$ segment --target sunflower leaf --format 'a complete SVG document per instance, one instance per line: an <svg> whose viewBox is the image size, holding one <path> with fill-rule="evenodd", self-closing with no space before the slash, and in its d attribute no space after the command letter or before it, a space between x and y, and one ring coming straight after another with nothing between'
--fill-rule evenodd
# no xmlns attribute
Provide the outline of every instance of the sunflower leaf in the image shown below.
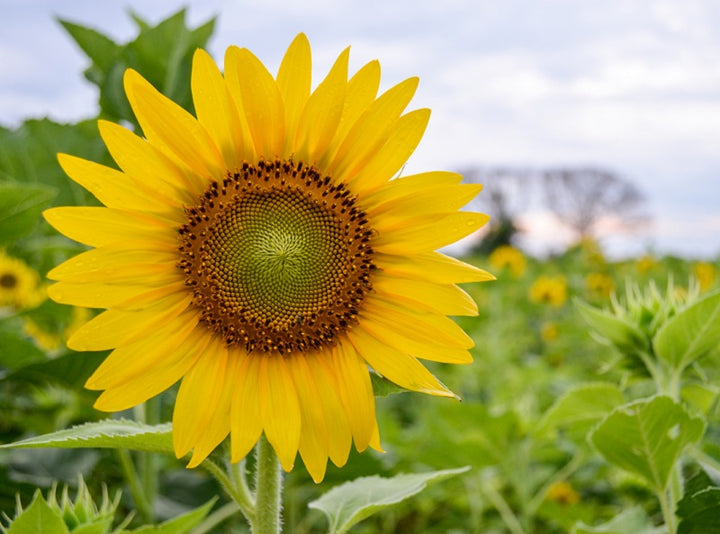
<svg viewBox="0 0 720 534"><path fill-rule="evenodd" d="M348 531L354 525L372 515L417 494L430 484L468 471L471 467L467 466L461 468L415 474L402 474L389 478L375 476L363 477L336 487L327 492L318 499L309 503L309 507L323 512L329 520L330 525L329 534L342 534Z"/></svg>
<svg viewBox="0 0 720 534"><path fill-rule="evenodd" d="M62 534L69 533L69 530L62 518L60 512L54 509L47 503L38 489L31 504L11 522L6 534L20 534L32 532L46 532L56 534Z"/></svg>
<svg viewBox="0 0 720 534"><path fill-rule="evenodd" d="M0 246L7 246L19 238L31 233L38 223L42 210L49 206L51 200L55 197L56 193L55 189L38 184L29 185L10 182L0 182Z"/></svg>
<svg viewBox="0 0 720 534"><path fill-rule="evenodd" d="M662 527L654 527L651 520L643 509L638 506L626 510L618 515L608 522L595 526L589 526L582 522L576 525L572 530L572 534L661 534L667 531Z"/></svg>
<svg viewBox="0 0 720 534"><path fill-rule="evenodd" d="M194 528L205 518L212 508L218 498L213 498L202 506L184 514L166 521L158 525L147 525L131 530L121 530L118 534L184 534L189 532Z"/></svg>
<svg viewBox="0 0 720 534"><path fill-rule="evenodd" d="M108 419L102 421L85 424L47 434L26 439L12 443L0 445L0 449L9 448L119 448L150 452L173 453L172 434L172 428L170 423L155 425L146 425L133 421L121 419L116 420Z"/></svg>
<svg viewBox="0 0 720 534"><path fill-rule="evenodd" d="M708 353L720 345L720 292L714 292L694 303L667 321L660 329L655 336L653 342L657 355L676 369L681 370Z"/></svg>
<svg viewBox="0 0 720 534"><path fill-rule="evenodd" d="M665 396L657 396L650 399L633 402L617 408L604 419L591 433L590 440L600 453L611 463L643 478L655 492L665 491L671 471L686 446L699 440L704 433L705 423L702 418L690 415L682 405Z"/></svg>

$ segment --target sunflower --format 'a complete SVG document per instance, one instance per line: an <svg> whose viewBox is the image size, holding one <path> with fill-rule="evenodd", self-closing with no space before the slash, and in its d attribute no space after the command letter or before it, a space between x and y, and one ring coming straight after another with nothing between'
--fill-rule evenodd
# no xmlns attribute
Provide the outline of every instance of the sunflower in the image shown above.
<svg viewBox="0 0 720 534"><path fill-rule="evenodd" d="M40 284L39 276L37 272L20 259L6 255L4 251L0 249L0 307L11 307L15 309L29 309L38 306L46 297L44 289Z"/></svg>
<svg viewBox="0 0 720 534"><path fill-rule="evenodd" d="M541 275L534 281L529 290L529 298L531 302L549 304L555 307L561 307L567 299L567 281L563 275L553 276Z"/></svg>
<svg viewBox="0 0 720 534"><path fill-rule="evenodd" d="M206 52L198 49L193 58L191 84L196 118L168 99L132 69L124 74L124 88L145 138L111 122L99 121L99 131L120 171L61 153L60 165L72 179L92 192L106 207L61 207L45 211L46 220L64 235L94 248L51 270L51 297L61 303L108 309L77 330L67 343L75 350L114 350L86 382L88 389L103 390L94 406L103 411L120 411L144 402L181 380L173 412L173 443L178 458L192 452L188 467L196 466L230 434L232 462L242 460L264 432L286 472L292 469L298 451L314 481L323 479L328 458L339 467L345 463L353 440L357 449L380 448L369 369L409 390L450 397L454 396L417 359L468 364L473 342L447 315L476 315L476 303L454 284L492 279L488 273L434 251L480 228L489 218L484 214L457 211L477 194L481 186L460 184L460 174L434 171L394 179L419 142L429 119L429 109L404 112L417 87L417 78L406 79L377 97L381 67L373 60L348 78L349 48L342 52L324 79L311 92L311 55L307 38L300 33L287 50L275 78L249 50L231 46L225 53L224 75Z"/></svg>

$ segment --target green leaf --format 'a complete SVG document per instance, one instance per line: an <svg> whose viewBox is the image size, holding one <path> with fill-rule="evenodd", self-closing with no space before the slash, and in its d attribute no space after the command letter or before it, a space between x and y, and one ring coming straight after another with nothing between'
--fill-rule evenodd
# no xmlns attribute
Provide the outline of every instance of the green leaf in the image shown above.
<svg viewBox="0 0 720 534"><path fill-rule="evenodd" d="M40 219L41 212L50 205L51 200L56 196L56 191L52 188L41 185L31 185L9 182L0 182L0 247L10 245L19 238L31 233Z"/></svg>
<svg viewBox="0 0 720 534"><path fill-rule="evenodd" d="M468 471L471 467L464 467L456 469L452 469L418 474L403 474L388 478L376 476L363 477L341 485L332 489L307 506L322 511L328 519L330 524L329 534L341 534L348 531L352 526L372 515L390 506L417 494L430 484Z"/></svg>
<svg viewBox="0 0 720 534"><path fill-rule="evenodd" d="M12 370L21 368L28 365L45 361L47 357L44 352L40 349L25 336L21 332L21 326L18 321L0 321L0 369Z"/></svg>
<svg viewBox="0 0 720 534"><path fill-rule="evenodd" d="M44 499L39 491L37 491L31 504L16 518L12 522L6 534L28 534L32 533L63 534L69 533L69 530L58 511L52 509Z"/></svg>
<svg viewBox="0 0 720 534"><path fill-rule="evenodd" d="M63 430L22 440L17 442L0 445L0 449L31 448L121 448L133 450L152 452L173 453L172 434L172 428L170 423L151 426L128 420L120 419L116 420L108 419L98 422L88 423Z"/></svg>
<svg viewBox="0 0 720 534"><path fill-rule="evenodd" d="M380 397L384 397L393 394L407 392L407 390L390 381L374 372L371 372L370 374L373 391L375 396Z"/></svg>
<svg viewBox="0 0 720 534"><path fill-rule="evenodd" d="M665 396L657 396L647 400L638 401L618 407L603 420L594 430L590 436L590 440L607 461L643 478L655 492L663 492L666 488L671 470L687 445L698 441L704 433L705 423L702 418L691 416L682 405Z"/></svg>
<svg viewBox="0 0 720 534"><path fill-rule="evenodd" d="M121 530L119 534L185 534L189 532L199 524L208 514L218 498L213 498L208 502L196 509L157 525L146 525L134 530Z"/></svg>
<svg viewBox="0 0 720 534"><path fill-rule="evenodd" d="M106 356L108 352L90 352L84 353L70 352L59 357L29 364L15 370L7 375L7 379L18 382L26 382L34 384L55 383L77 388L81 388L95 369L99 366Z"/></svg>
<svg viewBox="0 0 720 534"><path fill-rule="evenodd" d="M648 346L648 342L643 333L636 326L621 319L614 315L610 312L593 307L578 299L575 299L574 303L583 318L590 326L596 335L608 341L623 353L632 353L647 350Z"/></svg>
<svg viewBox="0 0 720 534"><path fill-rule="evenodd" d="M659 330L654 338L653 342L656 354L676 369L681 370L705 355L720 344L720 292L715 292L697 301L667 321Z"/></svg>
<svg viewBox="0 0 720 534"><path fill-rule="evenodd" d="M720 534L720 489L703 470L686 482L685 494L678 504L676 513L681 520L678 526L678 534Z"/></svg>
<svg viewBox="0 0 720 534"><path fill-rule="evenodd" d="M617 385L605 382L589 382L578 385L561 396L546 412L539 425L540 430L553 429L559 427L582 425L596 421L604 417L615 408L625 402L623 394Z"/></svg>
<svg viewBox="0 0 720 534"><path fill-rule="evenodd" d="M58 19L59 22L75 41L78 45L92 61L94 66L100 69L101 72L107 72L120 51L121 47L108 37L91 28L79 25L63 19Z"/></svg>
<svg viewBox="0 0 720 534"><path fill-rule="evenodd" d="M594 527L589 526L582 522L576 525L572 530L572 534L665 534L666 530L662 527L654 527L650 519L641 507L633 507L623 512L608 522Z"/></svg>

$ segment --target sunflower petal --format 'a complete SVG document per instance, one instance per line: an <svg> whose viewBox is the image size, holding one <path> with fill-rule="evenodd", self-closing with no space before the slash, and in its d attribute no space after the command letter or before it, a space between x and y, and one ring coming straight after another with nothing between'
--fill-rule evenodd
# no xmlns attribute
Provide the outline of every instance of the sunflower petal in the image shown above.
<svg viewBox="0 0 720 534"><path fill-rule="evenodd" d="M184 377L179 388L175 404L173 416L173 442L176 456L179 458L187 454L197 443L210 424L225 388L217 386L227 380L228 352L223 342L218 339L213 339L202 356Z"/></svg>
<svg viewBox="0 0 720 534"><path fill-rule="evenodd" d="M309 43L305 34L299 33L290 45L280 65L277 77L277 84L284 103L286 128L286 138L285 153L291 154L294 149L294 142L300 117L310 94L311 82L311 52Z"/></svg>
<svg viewBox="0 0 720 534"><path fill-rule="evenodd" d="M445 215L430 216L408 219L405 224L385 231L379 234L372 243L373 250L381 253L401 255L431 251L452 243L476 231L488 222L489 218L486 214L470 212L457 212Z"/></svg>
<svg viewBox="0 0 720 534"><path fill-rule="evenodd" d="M262 420L260 410L259 369L261 360L264 356L249 355L243 358L238 370L235 393L233 397L231 416L231 462L237 462L244 458L252 449L258 440L262 432Z"/></svg>
<svg viewBox="0 0 720 534"><path fill-rule="evenodd" d="M388 90L370 105L349 130L329 168L329 173L337 179L345 182L367 162L369 158L373 156L386 141L392 128L414 94L418 84L418 78L410 78Z"/></svg>
<svg viewBox="0 0 720 534"><path fill-rule="evenodd" d="M379 187L390 180L405 164L419 143L426 129L430 116L430 109L418 109L401 116L398 120L386 142L380 149L348 183L357 194L362 195Z"/></svg>
<svg viewBox="0 0 720 534"><path fill-rule="evenodd" d="M297 157L314 165L324 152L334 136L341 118L344 104L347 81L349 54L348 47L339 57L326 77L315 90L309 98L300 118L296 139Z"/></svg>
<svg viewBox="0 0 720 534"><path fill-rule="evenodd" d="M420 363L414 358L382 343L361 328L353 328L347 334L355 348L375 371L400 386L407 389L437 396L454 397L456 396L443 385Z"/></svg>
<svg viewBox="0 0 720 534"><path fill-rule="evenodd" d="M44 211L43 216L51 226L69 238L89 246L98 247L111 244L145 239L160 240L171 246L177 246L177 233L168 222L163 219L140 213L101 207L56 207Z"/></svg>
<svg viewBox="0 0 720 534"><path fill-rule="evenodd" d="M246 141L243 137L243 129L235 106L229 94L225 81L216 64L207 52L197 49L193 57L192 78L191 82L194 105L199 123L203 126L220 150L227 169L239 168L247 154L243 150Z"/></svg>
<svg viewBox="0 0 720 534"><path fill-rule="evenodd" d="M376 263L386 274L419 279L441 284L454 283L465 283L487 281L496 279L493 275L474 266L445 255L439 252L433 251L408 256L402 255L376 254L374 258Z"/></svg>
<svg viewBox="0 0 720 534"><path fill-rule="evenodd" d="M242 104L257 155L262 158L270 160L283 155L285 132L285 113L282 98L277 83L261 62L249 50L231 46L226 52L226 78L232 90L238 90L241 97Z"/></svg>
<svg viewBox="0 0 720 534"><path fill-rule="evenodd" d="M192 115L160 93L138 73L132 69L125 71L124 84L127 97L144 133L148 140L173 158L180 161L193 171L203 180L222 179L225 173L225 166L220 152L206 131Z"/></svg>
<svg viewBox="0 0 720 534"><path fill-rule="evenodd" d="M275 450L283 468L288 472L292 469L299 444L301 428L301 413L297 393L288 367L282 356L268 355L261 358L259 373L259 395L261 407L261 415L266 437Z"/></svg>
<svg viewBox="0 0 720 534"><path fill-rule="evenodd" d="M201 356L211 339L201 330L195 329L181 345L175 350L167 353L161 364L148 369L133 378L104 391L96 401L94 407L99 410L109 412L115 412L125 410L142 403L169 388L183 377Z"/></svg>
<svg viewBox="0 0 720 534"><path fill-rule="evenodd" d="M478 314L477 303L464 291L455 285L443 284L437 284L421 280L401 278L390 276L381 272L373 278L373 289L379 294L392 299L398 299L419 310L437 313L444 315L458 316L467 315L474 316Z"/></svg>

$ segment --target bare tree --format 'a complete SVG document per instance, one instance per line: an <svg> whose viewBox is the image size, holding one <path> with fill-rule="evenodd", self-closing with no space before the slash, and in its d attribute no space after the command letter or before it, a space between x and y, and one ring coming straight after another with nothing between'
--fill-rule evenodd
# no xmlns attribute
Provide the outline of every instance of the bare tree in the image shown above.
<svg viewBox="0 0 720 534"><path fill-rule="evenodd" d="M634 184L608 170L592 167L582 168L559 168L542 171L542 177L549 209L555 214L560 221L577 233L580 238L589 237L596 231L596 226L601 219L611 217L621 222L623 227L632 228L647 218L639 210L644 200L643 195Z"/></svg>

